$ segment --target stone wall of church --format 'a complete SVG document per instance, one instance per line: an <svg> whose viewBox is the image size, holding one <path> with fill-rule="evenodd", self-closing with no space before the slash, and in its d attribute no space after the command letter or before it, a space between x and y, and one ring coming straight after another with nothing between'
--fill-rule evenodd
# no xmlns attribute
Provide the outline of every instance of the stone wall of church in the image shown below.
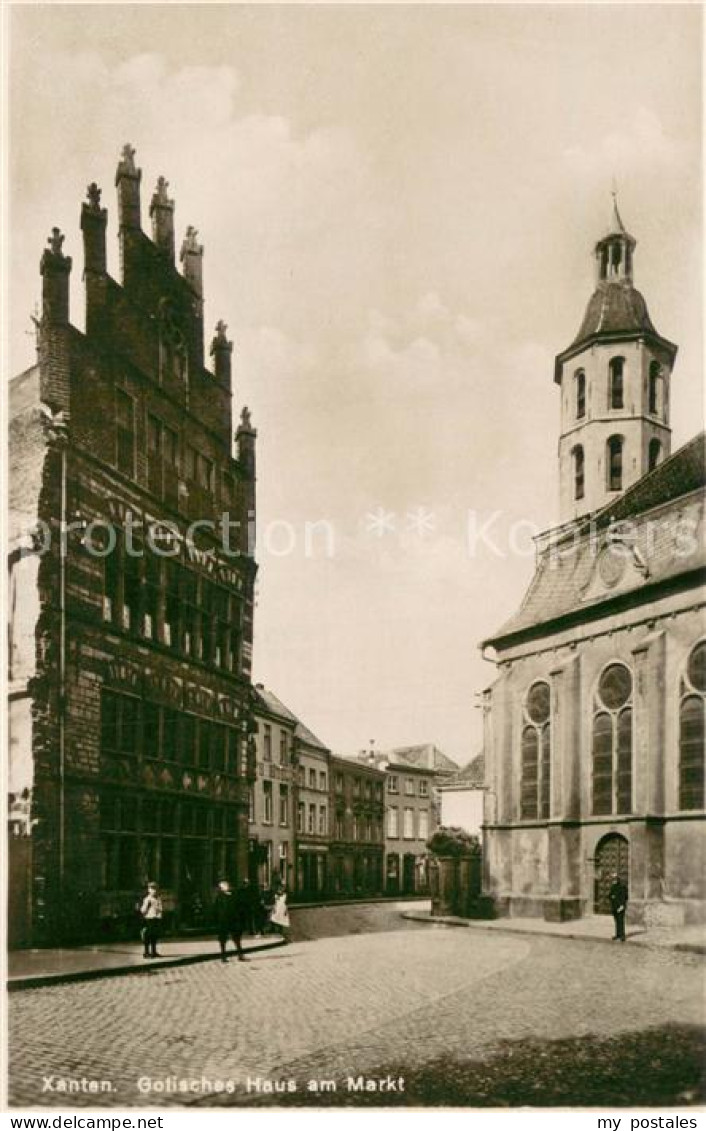
<svg viewBox="0 0 706 1131"><path fill-rule="evenodd" d="M632 917L642 919L647 904L680 900L684 916L691 919L706 909L692 903L705 898L704 863L706 824L703 811L684 811L679 809L679 709L688 656L703 634L703 611L697 590L689 594L667 597L645 609L634 609L541 641L541 651L536 644L519 645L504 655L498 680L489 693L486 751L488 781L495 800L493 820L486 823L486 887L496 898L500 913L566 915L592 911L597 855L602 838L614 833L625 838L629 846ZM602 671L615 662L626 666L632 675L632 802L624 811L596 815L593 800L593 730L595 713L601 709L597 690ZM549 685L551 698L551 768L548 813L523 814L522 733L529 722L527 693L538 680Z"/></svg>

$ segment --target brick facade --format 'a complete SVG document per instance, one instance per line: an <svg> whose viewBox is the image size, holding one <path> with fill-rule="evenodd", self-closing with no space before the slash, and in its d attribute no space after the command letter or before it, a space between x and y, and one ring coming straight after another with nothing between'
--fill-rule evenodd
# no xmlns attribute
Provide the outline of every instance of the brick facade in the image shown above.
<svg viewBox="0 0 706 1131"><path fill-rule="evenodd" d="M125 147L116 175L122 279L120 285L106 273L106 213L94 184L82 209L87 329L83 334L69 323L69 258L55 229L42 258L43 307L38 333L38 364L13 382L10 393L11 629L11 851L28 856L27 891L12 892L21 920L13 927L15 944L52 944L133 929L135 901L148 877L160 882L172 917L180 923L205 923L214 882L223 871L235 881L248 871L248 784L254 775L254 721L251 679L255 564L251 553L255 514L255 433L244 409L233 445L231 345L220 322L212 343L213 372L204 367L202 250L190 228L181 250L182 272L174 265L173 207L161 178L152 201L153 240L140 227L140 180L132 149Z"/></svg>

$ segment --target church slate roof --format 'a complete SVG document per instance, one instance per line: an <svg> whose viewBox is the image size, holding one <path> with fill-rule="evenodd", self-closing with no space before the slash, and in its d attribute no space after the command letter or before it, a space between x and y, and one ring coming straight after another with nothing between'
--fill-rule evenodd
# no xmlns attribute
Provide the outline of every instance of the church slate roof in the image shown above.
<svg viewBox="0 0 706 1131"><path fill-rule="evenodd" d="M645 299L638 290L624 282L607 282L599 285L591 297L578 333L571 345L571 349L597 336L627 333L645 333L658 334L650 318Z"/></svg>
<svg viewBox="0 0 706 1131"><path fill-rule="evenodd" d="M443 790L451 790L455 788L485 788L485 756L482 751L456 774L445 779L439 788Z"/></svg>
<svg viewBox="0 0 706 1131"><path fill-rule="evenodd" d="M459 769L458 764L445 754L432 743L392 748L389 752L389 758L398 764L401 762L420 769L425 769L444 774L457 773Z"/></svg>
<svg viewBox="0 0 706 1131"><path fill-rule="evenodd" d="M492 637L482 645L506 646L524 636L541 634L548 626L566 616L588 620L594 611L619 597L631 594L639 599L640 591L704 568L706 564L706 549L703 526L703 492L706 485L706 438L702 432L600 511L578 522L553 545L547 544L539 558L534 576L518 612ZM611 584L602 580L600 568L601 551L607 552L606 528L618 529L614 524L630 522L635 536L629 543L623 575Z"/></svg>
<svg viewBox="0 0 706 1131"><path fill-rule="evenodd" d="M290 709L285 706L277 696L259 683L255 688L255 694L267 713L278 717L294 725L295 736L308 745L325 750L329 750Z"/></svg>

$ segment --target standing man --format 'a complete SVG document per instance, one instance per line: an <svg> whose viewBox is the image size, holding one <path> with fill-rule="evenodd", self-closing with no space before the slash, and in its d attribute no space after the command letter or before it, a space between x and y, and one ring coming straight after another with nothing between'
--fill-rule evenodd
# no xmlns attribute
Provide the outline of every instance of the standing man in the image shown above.
<svg viewBox="0 0 706 1131"><path fill-rule="evenodd" d="M144 959L160 957L157 951L157 943L161 930L163 911L162 901L159 895L157 883L149 882L147 886L147 894L142 902L140 910L143 920L142 936L144 945Z"/></svg>
<svg viewBox="0 0 706 1131"><path fill-rule="evenodd" d="M232 937L235 945L238 961L247 961L242 948L242 937L244 920L242 908L242 903L232 891L228 880L224 879L219 882L219 888L214 905L214 913L222 962L227 963L226 948L228 938Z"/></svg>
<svg viewBox="0 0 706 1131"><path fill-rule="evenodd" d="M613 874L611 886L609 890L609 900L615 924L615 931L614 940L626 941L625 928L625 917L628 898L628 889L617 873Z"/></svg>

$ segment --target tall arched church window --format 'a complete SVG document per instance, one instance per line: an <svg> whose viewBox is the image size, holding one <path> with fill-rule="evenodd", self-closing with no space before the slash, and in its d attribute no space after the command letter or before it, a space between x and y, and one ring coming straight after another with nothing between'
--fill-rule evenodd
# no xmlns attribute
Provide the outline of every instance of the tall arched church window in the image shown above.
<svg viewBox="0 0 706 1131"><path fill-rule="evenodd" d="M575 379L576 411L577 420L585 417L586 407L586 380L585 373L583 369L576 370Z"/></svg>
<svg viewBox="0 0 706 1131"><path fill-rule="evenodd" d="M648 470L651 471L661 462L662 447L661 442L656 437L650 440L648 451Z"/></svg>
<svg viewBox="0 0 706 1131"><path fill-rule="evenodd" d="M622 409L624 406L624 368L625 362L623 357L613 357L609 364L609 407L612 409Z"/></svg>
<svg viewBox="0 0 706 1131"><path fill-rule="evenodd" d="M650 414L658 414L660 410L662 371L660 363L654 359L650 365L648 383L648 410Z"/></svg>
<svg viewBox="0 0 706 1131"><path fill-rule="evenodd" d="M609 491L622 491L623 483L623 437L618 435L609 437L607 444L606 454L607 470L607 486Z"/></svg>
<svg viewBox="0 0 706 1131"><path fill-rule="evenodd" d="M680 684L679 778L679 808L687 810L706 808L705 781L706 747L706 639L694 646L689 656L685 672Z"/></svg>
<svg viewBox="0 0 706 1131"><path fill-rule="evenodd" d="M578 446L573 449L574 473L574 499L579 500L584 497L585 485L585 467L584 452L582 446Z"/></svg>
<svg viewBox="0 0 706 1131"><path fill-rule="evenodd" d="M592 811L594 815L624 814L632 811L632 703L633 681L629 669L621 663L611 663L604 670L600 678L594 701L592 756Z"/></svg>
<svg viewBox="0 0 706 1131"><path fill-rule="evenodd" d="M550 815L551 779L551 698L549 685L544 681L537 681L530 688L525 701L524 710L525 724L522 731L521 744L521 786L520 809L521 819L548 819Z"/></svg>

